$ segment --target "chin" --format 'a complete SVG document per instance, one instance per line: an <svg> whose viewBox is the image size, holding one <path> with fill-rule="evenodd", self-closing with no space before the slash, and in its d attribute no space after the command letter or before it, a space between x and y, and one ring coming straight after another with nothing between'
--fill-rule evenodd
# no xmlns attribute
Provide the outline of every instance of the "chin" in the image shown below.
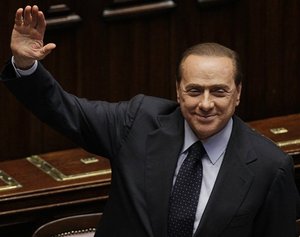
<svg viewBox="0 0 300 237"><path fill-rule="evenodd" d="M208 138L214 135L216 132L215 130L201 129L196 129L196 134L199 139L203 140Z"/></svg>

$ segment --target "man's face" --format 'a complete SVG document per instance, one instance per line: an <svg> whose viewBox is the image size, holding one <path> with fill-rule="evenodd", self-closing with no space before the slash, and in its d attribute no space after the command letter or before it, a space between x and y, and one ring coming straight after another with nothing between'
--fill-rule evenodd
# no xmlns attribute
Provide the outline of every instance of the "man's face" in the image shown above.
<svg viewBox="0 0 300 237"><path fill-rule="evenodd" d="M237 86L235 85L234 76L235 69L231 59L227 57L205 56L189 55L182 64L182 75L181 82L176 85L177 89L177 99L184 117L199 139L203 140L219 132L227 123L234 113L236 107L240 101L241 85Z"/></svg>

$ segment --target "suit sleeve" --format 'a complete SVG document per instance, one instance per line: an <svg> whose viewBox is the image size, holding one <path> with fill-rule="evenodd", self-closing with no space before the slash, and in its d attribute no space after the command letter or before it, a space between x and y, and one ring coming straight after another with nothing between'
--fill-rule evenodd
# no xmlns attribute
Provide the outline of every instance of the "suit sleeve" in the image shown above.
<svg viewBox="0 0 300 237"><path fill-rule="evenodd" d="M143 96L138 96L129 102L111 103L103 101L90 101L86 99L77 97L64 91L59 84L43 66L39 63L37 69L32 75L19 78L16 77L12 64L8 63L1 75L1 79L5 85L15 96L21 103L43 122L47 124L70 139L78 145L93 153L101 155L110 158L116 154L124 138L128 132L134 120L135 115L141 103Z"/></svg>
<svg viewBox="0 0 300 237"><path fill-rule="evenodd" d="M264 203L254 223L254 235L252 236L259 237L263 236L266 237L296 237L296 227L297 211L299 204L299 196L298 192L294 183L294 172L293 163L291 157L287 156L285 160L283 157L283 165L277 171L271 186L269 190Z"/></svg>

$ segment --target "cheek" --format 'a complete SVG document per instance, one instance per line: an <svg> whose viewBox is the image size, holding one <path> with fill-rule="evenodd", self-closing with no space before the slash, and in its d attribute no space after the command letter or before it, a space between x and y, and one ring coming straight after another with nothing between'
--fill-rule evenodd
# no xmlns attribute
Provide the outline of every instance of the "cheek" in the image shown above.
<svg viewBox="0 0 300 237"><path fill-rule="evenodd" d="M180 102L183 108L185 108L185 110L190 110L188 111L196 109L198 105L198 100L193 100L193 98L189 98L181 97L180 100Z"/></svg>
<svg viewBox="0 0 300 237"><path fill-rule="evenodd" d="M181 110L185 117L189 116L189 114L190 114L194 111L197 106L194 105L191 100L187 99L183 97L179 97L180 105Z"/></svg>
<svg viewBox="0 0 300 237"><path fill-rule="evenodd" d="M236 99L232 98L226 101L223 101L218 104L216 104L216 108L222 111L222 113L226 116L230 114L234 114L233 113L235 110L236 105L237 107L236 101L237 103Z"/></svg>

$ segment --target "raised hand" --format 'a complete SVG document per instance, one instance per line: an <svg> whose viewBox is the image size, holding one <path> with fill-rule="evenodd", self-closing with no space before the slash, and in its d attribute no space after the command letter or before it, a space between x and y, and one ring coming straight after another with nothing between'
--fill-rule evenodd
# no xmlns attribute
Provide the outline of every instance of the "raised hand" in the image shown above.
<svg viewBox="0 0 300 237"><path fill-rule="evenodd" d="M51 43L44 45L43 40L46 27L46 23L43 12L39 10L37 6L26 6L26 9L20 8L16 11L15 23L11 38L11 49L14 56L14 60L17 67L23 69L28 68L32 66L35 60L41 60L51 52L56 46L55 44Z"/></svg>

